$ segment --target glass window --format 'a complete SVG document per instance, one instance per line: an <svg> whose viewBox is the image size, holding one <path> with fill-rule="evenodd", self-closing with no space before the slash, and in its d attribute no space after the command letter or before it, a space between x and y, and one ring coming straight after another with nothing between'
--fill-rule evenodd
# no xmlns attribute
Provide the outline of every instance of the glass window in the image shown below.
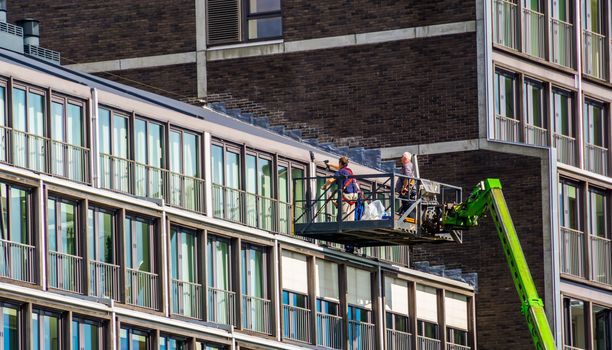
<svg viewBox="0 0 612 350"><path fill-rule="evenodd" d="M282 26L281 7L280 0L247 0L247 17L248 39L251 40L257 40L273 38L277 38L282 36Z"/></svg>
<svg viewBox="0 0 612 350"><path fill-rule="evenodd" d="M603 13L604 15L603 1L597 0L582 0L582 19L583 29L593 32L599 33L603 33Z"/></svg>
<svg viewBox="0 0 612 350"><path fill-rule="evenodd" d="M199 137L191 133L175 130L170 131L170 169L171 171L193 177L199 177L199 152L198 148L199 142Z"/></svg>
<svg viewBox="0 0 612 350"><path fill-rule="evenodd" d="M90 320L77 318L73 318L72 325L72 348L75 350L95 350L104 349L103 344L103 335L101 329L101 324L98 322Z"/></svg>
<svg viewBox="0 0 612 350"><path fill-rule="evenodd" d="M386 325L387 329L408 333L410 328L409 318L408 316L391 312L386 312Z"/></svg>
<svg viewBox="0 0 612 350"><path fill-rule="evenodd" d="M7 116L6 111L6 101L7 103L6 96L6 87L2 85L0 85L0 126L4 126L7 124L6 119Z"/></svg>
<svg viewBox="0 0 612 350"><path fill-rule="evenodd" d="M572 98L569 92L554 89L553 92L553 106L554 128L555 133L566 136L573 137L574 133Z"/></svg>
<svg viewBox="0 0 612 350"><path fill-rule="evenodd" d="M515 96L516 90L516 78L514 74L503 71L497 70L496 69L494 78L495 100L495 111L496 115L508 118L518 119L518 116L516 112L516 100Z"/></svg>
<svg viewBox="0 0 612 350"><path fill-rule="evenodd" d="M186 350L188 349L188 345L186 340L184 339L180 339L175 337L167 336L161 336L160 339L160 350Z"/></svg>
<svg viewBox="0 0 612 350"><path fill-rule="evenodd" d="M427 338L434 339L438 339L438 325L434 323L426 321L420 320L418 320L417 323L418 335L423 336Z"/></svg>
<svg viewBox="0 0 612 350"><path fill-rule="evenodd" d="M150 339L148 332L127 328L121 328L120 333L120 350L149 350L149 345Z"/></svg>
<svg viewBox="0 0 612 350"><path fill-rule="evenodd" d="M231 272L230 263L230 242L226 239L214 236L208 236L207 248L208 252L207 253L208 261L207 265L208 271L208 285L216 289L225 290L231 290L230 281L230 270Z"/></svg>
<svg viewBox="0 0 612 350"><path fill-rule="evenodd" d="M153 272L154 263L153 240L153 223L149 220L137 217L128 216L125 220L125 237L126 259L127 267L138 271Z"/></svg>
<svg viewBox="0 0 612 350"><path fill-rule="evenodd" d="M243 244L241 252L242 278L242 293L249 296L260 298L267 298L267 255L264 248L255 246L248 244Z"/></svg>
<svg viewBox="0 0 612 350"><path fill-rule="evenodd" d="M59 315L47 311L34 309L32 315L32 328L33 350L58 350L62 349L60 333L60 320Z"/></svg>
<svg viewBox="0 0 612 350"><path fill-rule="evenodd" d="M564 320L564 345L576 348L586 349L586 338L587 326L584 301L568 298L564 298L563 302L564 304L564 310L563 314Z"/></svg>
<svg viewBox="0 0 612 350"><path fill-rule="evenodd" d="M77 227L77 211L76 204L65 200L54 198L48 198L48 217L53 219L49 221L48 230L48 238L49 250L64 254L77 255L77 237L76 233Z"/></svg>
<svg viewBox="0 0 612 350"><path fill-rule="evenodd" d="M5 303L0 303L0 347L6 350L20 350L20 331L20 314L17 306Z"/></svg>
<svg viewBox="0 0 612 350"><path fill-rule="evenodd" d="M539 128L546 128L546 123L544 107L545 106L544 93L542 83L536 81L525 79L524 86L524 111L526 122L526 124L538 127Z"/></svg>
<svg viewBox="0 0 612 350"><path fill-rule="evenodd" d="M135 159L136 164L134 165L135 187L136 195L155 198L161 198L162 194L162 174L161 169L162 165L163 143L163 127L159 124L139 119L135 119L134 130L135 135L134 139L135 145Z"/></svg>
<svg viewBox="0 0 612 350"><path fill-rule="evenodd" d="M608 308L594 304L592 307L593 338L593 350L607 350L612 348L612 310Z"/></svg>
<svg viewBox="0 0 612 350"><path fill-rule="evenodd" d="M447 328L447 341L450 343L457 345L467 346L468 344L468 331L452 328Z"/></svg>
<svg viewBox="0 0 612 350"><path fill-rule="evenodd" d="M197 235L195 231L176 226L172 226L171 231L171 254L172 278L178 280L194 283L196 282L197 271L196 267L197 263L196 255Z"/></svg>
<svg viewBox="0 0 612 350"><path fill-rule="evenodd" d="M588 144L595 145L601 147L606 147L606 134L607 130L605 126L605 115L603 105L596 102L585 100L584 107L584 114L583 118L584 122L584 126L585 142Z"/></svg>
<svg viewBox="0 0 612 350"><path fill-rule="evenodd" d="M6 184L0 182L0 210L2 215L0 217L0 239L23 244L31 244L30 231L28 220L30 210L29 205L29 198L30 192L26 190Z"/></svg>
<svg viewBox="0 0 612 350"><path fill-rule="evenodd" d="M580 212L579 188L573 184L562 180L559 184L559 192L560 198L559 202L560 216L560 225L564 227L576 230L581 230Z"/></svg>
<svg viewBox="0 0 612 350"><path fill-rule="evenodd" d="M573 16L574 4L573 0L550 0L551 9L551 16L556 19L569 23L573 23Z"/></svg>
<svg viewBox="0 0 612 350"><path fill-rule="evenodd" d="M589 228L591 234L600 237L607 238L608 230L608 221L609 219L606 213L609 213L608 208L608 198L605 192L591 188L589 191L589 219L590 223Z"/></svg>
<svg viewBox="0 0 612 350"><path fill-rule="evenodd" d="M100 154L100 179L102 187L116 190L128 193L129 175L128 169L129 147L128 134L129 136L128 123L128 117L110 109L104 108L99 108L98 113L98 142Z"/></svg>
<svg viewBox="0 0 612 350"><path fill-rule="evenodd" d="M110 211L104 209L93 207L89 207L88 212L88 254L90 259L96 261L111 264L115 264L114 227L114 214Z"/></svg>

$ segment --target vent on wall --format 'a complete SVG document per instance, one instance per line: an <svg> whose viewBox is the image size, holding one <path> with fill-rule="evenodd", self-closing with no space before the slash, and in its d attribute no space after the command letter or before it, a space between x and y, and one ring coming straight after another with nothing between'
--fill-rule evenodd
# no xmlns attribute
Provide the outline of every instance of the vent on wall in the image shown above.
<svg viewBox="0 0 612 350"><path fill-rule="evenodd" d="M207 33L208 35L207 40L209 45L236 43L240 41L240 19L239 0L207 0L208 8L207 15L208 28Z"/></svg>

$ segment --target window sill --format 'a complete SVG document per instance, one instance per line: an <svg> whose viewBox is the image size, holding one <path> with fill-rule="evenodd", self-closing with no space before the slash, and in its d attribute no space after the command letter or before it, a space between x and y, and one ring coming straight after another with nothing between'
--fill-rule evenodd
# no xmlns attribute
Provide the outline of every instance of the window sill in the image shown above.
<svg viewBox="0 0 612 350"><path fill-rule="evenodd" d="M283 44L285 40L281 39L273 39L275 40L270 40L258 41L239 43L240 44L223 45L210 47L205 50L209 51L214 51L231 49L244 48L261 46L279 44Z"/></svg>

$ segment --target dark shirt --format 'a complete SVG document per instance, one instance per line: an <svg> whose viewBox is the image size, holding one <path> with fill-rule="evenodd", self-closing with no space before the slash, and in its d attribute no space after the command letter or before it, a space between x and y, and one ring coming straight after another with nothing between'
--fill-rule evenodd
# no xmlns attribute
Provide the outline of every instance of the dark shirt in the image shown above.
<svg viewBox="0 0 612 350"><path fill-rule="evenodd" d="M344 189L343 192L346 193L356 193L358 192L358 188L354 179L348 179L350 178L348 177L353 175L352 171L347 167L345 167L335 172L334 177L338 178L339 185L343 187L345 186L347 181L350 181L350 185L349 183Z"/></svg>

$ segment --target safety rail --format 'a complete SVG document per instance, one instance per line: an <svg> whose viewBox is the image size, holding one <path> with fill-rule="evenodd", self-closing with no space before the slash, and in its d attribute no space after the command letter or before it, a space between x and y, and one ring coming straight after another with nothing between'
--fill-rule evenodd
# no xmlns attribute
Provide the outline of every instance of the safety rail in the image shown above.
<svg viewBox="0 0 612 350"><path fill-rule="evenodd" d="M55 140L49 140L51 152L51 173L57 176L66 178L83 183L88 181L88 177L89 149L79 146Z"/></svg>
<svg viewBox="0 0 612 350"><path fill-rule="evenodd" d="M520 120L512 118L495 114L495 138L499 140L511 142L519 142L519 130Z"/></svg>
<svg viewBox="0 0 612 350"><path fill-rule="evenodd" d="M30 245L20 243L7 240L0 239L0 277L32 283L35 283L35 247Z"/></svg>
<svg viewBox="0 0 612 350"><path fill-rule="evenodd" d="M585 146L585 151L584 156L585 166L586 170L594 172L602 175L607 176L609 171L608 168L608 148L586 143Z"/></svg>
<svg viewBox="0 0 612 350"><path fill-rule="evenodd" d="M471 350L471 348L470 346L462 345L457 344L447 343L447 347L446 350Z"/></svg>
<svg viewBox="0 0 612 350"><path fill-rule="evenodd" d="M577 347L566 345L564 345L563 349L566 350L586 350L583 348Z"/></svg>
<svg viewBox="0 0 612 350"><path fill-rule="evenodd" d="M235 325L235 292L208 287L208 321L211 322L220 324Z"/></svg>
<svg viewBox="0 0 612 350"><path fill-rule="evenodd" d="M318 312L316 313L317 337L316 345L331 349L342 349L344 340L343 336L344 332L344 325L342 317Z"/></svg>
<svg viewBox="0 0 612 350"><path fill-rule="evenodd" d="M545 58L545 14L527 8L523 8L522 19L522 40L523 45L522 47L524 52L532 56L540 58Z"/></svg>
<svg viewBox="0 0 612 350"><path fill-rule="evenodd" d="M500 45L517 50L518 39L517 41L518 33L518 6L516 2L501 0L493 0L493 34L494 43Z"/></svg>
<svg viewBox="0 0 612 350"><path fill-rule="evenodd" d="M412 334L405 332L400 331L391 329L387 329L387 337L386 339L387 349L402 350L412 350Z"/></svg>
<svg viewBox="0 0 612 350"><path fill-rule="evenodd" d="M560 227L561 237L561 272L564 273L580 277L585 277L584 240L585 235L583 232L565 227Z"/></svg>
<svg viewBox="0 0 612 350"><path fill-rule="evenodd" d="M266 299L256 297L247 295L242 295L242 328L256 332L266 334L272 334L272 324L271 301Z"/></svg>
<svg viewBox="0 0 612 350"><path fill-rule="evenodd" d="M360 321L348 320L348 330L349 350L373 350L376 348L375 339L375 335L376 333L374 324Z"/></svg>
<svg viewBox="0 0 612 350"><path fill-rule="evenodd" d="M23 37L23 28L20 26L15 25L5 22L0 22L0 32L5 32L10 34L19 36Z"/></svg>
<svg viewBox="0 0 612 350"><path fill-rule="evenodd" d="M78 256L53 251L49 251L48 256L48 265L49 273L48 275L49 287L76 293L82 293L82 271L83 258Z"/></svg>
<svg viewBox="0 0 612 350"><path fill-rule="evenodd" d="M202 301L202 297L201 284L174 279L172 279L172 313L183 316L196 319L201 319Z"/></svg>
<svg viewBox="0 0 612 350"><path fill-rule="evenodd" d="M603 237L592 236L590 237L591 247L591 279L597 282L612 285L612 247L611 240Z"/></svg>
<svg viewBox="0 0 612 350"><path fill-rule="evenodd" d="M572 68L574 67L574 31L573 24L554 18L550 18L550 60L554 63L567 67Z"/></svg>
<svg viewBox="0 0 612 350"><path fill-rule="evenodd" d="M525 143L533 145L542 146L548 146L549 142L548 137L548 130L534 125L525 124L524 128L525 132Z"/></svg>
<svg viewBox="0 0 612 350"><path fill-rule="evenodd" d="M365 247L363 250L363 254L368 257L378 259L384 261L402 264L403 265L409 265L409 246L383 246L381 247Z"/></svg>
<svg viewBox="0 0 612 350"><path fill-rule="evenodd" d="M576 158L576 142L575 138L561 134L555 133L553 136L554 146L557 150L557 160L565 164L575 166L577 165Z"/></svg>
<svg viewBox="0 0 612 350"><path fill-rule="evenodd" d="M138 196L164 200L169 205L201 213L205 211L204 204L205 183L203 179L182 174L150 165L107 154L100 153L100 184L102 188Z"/></svg>
<svg viewBox="0 0 612 350"><path fill-rule="evenodd" d="M120 297L120 266L112 264L96 261L89 260L89 266L90 272L89 295L101 298L109 298L118 301Z"/></svg>
<svg viewBox="0 0 612 350"><path fill-rule="evenodd" d="M417 349L420 350L441 350L441 341L437 339L429 338L424 336L418 335L417 338Z"/></svg>
<svg viewBox="0 0 612 350"><path fill-rule="evenodd" d="M290 305L282 305L283 329L283 338L309 343L311 342L311 328L310 324L311 316L311 310Z"/></svg>
<svg viewBox="0 0 612 350"><path fill-rule="evenodd" d="M158 292L159 288L158 275L150 272L136 270L128 268L126 271L126 285L127 293L126 299L127 304L155 310L159 310L159 301Z"/></svg>
<svg viewBox="0 0 612 350"><path fill-rule="evenodd" d="M596 78L605 80L607 75L606 60L606 53L608 49L607 41L605 35L587 30L583 30L583 47L582 51L583 57L583 65L584 73L588 75Z"/></svg>

